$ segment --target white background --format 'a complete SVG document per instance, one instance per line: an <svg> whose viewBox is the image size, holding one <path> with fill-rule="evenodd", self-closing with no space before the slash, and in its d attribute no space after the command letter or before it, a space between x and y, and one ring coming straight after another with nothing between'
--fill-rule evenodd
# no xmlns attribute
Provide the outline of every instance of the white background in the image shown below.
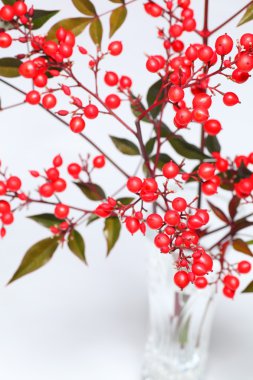
<svg viewBox="0 0 253 380"><path fill-rule="evenodd" d="M105 259L105 244L101 235L102 223L95 224L86 229L80 229L86 240L89 268L85 267L66 251L60 251L47 267L8 287L4 287L27 248L34 242L47 236L46 230L25 219L24 215L19 215L0 246L0 378L7 380L98 380L102 379L139 380L139 372L147 330L148 310L146 264L150 248L145 239L138 237L130 238L124 231L120 241L109 259ZM35 182L28 174L28 170L49 167L51 160L56 154L62 153L66 163L77 159L78 154L95 153L89 146L39 109L25 106L1 114L0 158L10 169L11 173L22 175L25 190L35 187ZM253 325L253 297L245 294L232 301L221 298L218 303L211 341L211 353L207 376L208 380L252 379ZM129 6L129 19L115 38L124 40L125 52L121 57L108 59L103 66L104 70L112 69L121 74L128 74L134 77L134 89L137 94L147 88L147 82L152 83L154 76L146 73L144 53L155 54L161 53L160 42L155 40L155 31L158 21L150 18L143 13L140 3ZM223 153L232 156L236 153L248 153L252 150L252 80L240 86L225 82L223 89L235 88L243 104L232 109L224 108L219 97L215 101L215 110L212 115L220 119L224 129L220 136L224 146ZM130 172L136 159L118 156L108 139L108 134L129 136L120 126L108 117L100 117L97 121L89 122L85 133L99 143ZM239 1L212 0L211 26L217 25L246 2ZM35 8L61 9L60 18L78 15L70 0L34 1ZM116 183L121 184L123 177L117 174L109 175L107 170L103 170L94 178L103 182L109 194L114 188ZM3 105L8 105L20 99L17 94L1 84L0 92ZM85 83L89 83L91 75L87 68L87 59L78 56L78 74ZM237 39L243 32L252 31L252 23L237 29L235 21L223 30ZM89 207L85 199L72 188L66 196L74 203ZM80 37L78 42L92 51L94 49L86 32ZM94 0L95 4L101 12L115 6L109 2ZM194 2L198 20L202 18L203 0ZM134 123L127 109L123 107L120 112L123 118ZM28 214L38 213L43 209L33 208ZM24 87L23 81L18 79L14 83ZM197 131L192 131L192 138L197 139ZM108 94L108 89L102 89L103 94Z"/></svg>

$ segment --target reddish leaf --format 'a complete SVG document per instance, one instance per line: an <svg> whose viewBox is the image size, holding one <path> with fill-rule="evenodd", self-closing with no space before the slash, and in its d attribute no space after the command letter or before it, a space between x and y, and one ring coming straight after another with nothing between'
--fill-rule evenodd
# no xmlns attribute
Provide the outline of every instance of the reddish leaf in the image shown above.
<svg viewBox="0 0 253 380"><path fill-rule="evenodd" d="M230 222L228 218L222 210L210 202L208 200L208 203L210 207L214 213L219 219L223 221L227 224L231 223Z"/></svg>
<svg viewBox="0 0 253 380"><path fill-rule="evenodd" d="M229 213L232 219L234 219L234 217L235 217L237 213L237 209L240 203L240 198L236 197L238 196L233 196L229 204Z"/></svg>
<svg viewBox="0 0 253 380"><path fill-rule="evenodd" d="M238 239L233 240L233 248L238 251L245 254L252 256L253 256L252 252L251 251L246 242L245 242L241 239L238 238Z"/></svg>

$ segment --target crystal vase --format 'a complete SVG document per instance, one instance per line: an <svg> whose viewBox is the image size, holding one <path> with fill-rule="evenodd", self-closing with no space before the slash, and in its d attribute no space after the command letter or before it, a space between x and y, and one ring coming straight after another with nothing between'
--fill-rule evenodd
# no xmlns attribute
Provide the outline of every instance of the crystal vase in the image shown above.
<svg viewBox="0 0 253 380"><path fill-rule="evenodd" d="M209 338L211 329L215 295L213 287L208 287L199 291L194 285L189 285L183 292L173 284L173 277L175 272L175 268L172 255L164 255L158 252L150 252L149 263L149 287L150 309L150 326L149 335L146 347L142 375L142 380L204 380L203 374L208 355Z"/></svg>

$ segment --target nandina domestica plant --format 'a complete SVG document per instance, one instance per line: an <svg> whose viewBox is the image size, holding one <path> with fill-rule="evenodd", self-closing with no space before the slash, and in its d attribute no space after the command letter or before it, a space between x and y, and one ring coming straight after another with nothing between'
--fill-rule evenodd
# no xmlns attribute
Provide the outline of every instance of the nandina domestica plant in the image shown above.
<svg viewBox="0 0 253 380"><path fill-rule="evenodd" d="M218 97L225 107L239 107L244 98L240 94L240 85L250 79L250 73L253 68L253 34L247 33L240 36L239 42L234 41L228 34L218 32L237 16L244 12L240 25L253 19L253 0L213 30L209 30L208 25L210 4L208 0L204 2L204 25L198 26L189 0L144 2L143 13L157 19L157 37L162 44L158 54L146 56L146 71L154 75L154 84L148 89L147 96L134 94L134 79L126 75L121 76L115 71L103 71L103 63L108 56L115 57L124 53L124 42L116 40L102 43L103 33L103 20L109 15L111 38L127 18L127 8L138 1L111 0L117 5L111 10L100 15L94 4L88 0L72 0L73 5L84 16L60 20L43 36L37 30L59 12L37 9L23 1L4 0L0 13L0 50L6 52L11 45L17 46L17 54L0 58L0 76L8 78L20 77L33 84L28 92L21 89L11 80L1 79L1 83L24 95L22 103L42 107L45 111L98 150L98 155L67 163L68 178L64 178L60 170L64 164L64 152L56 153L51 166L43 171L37 168L34 161L30 173L36 182L33 191L25 191L22 180L5 169L5 162L0 165L0 201L1 237L4 238L18 211L38 203L45 206L45 213L28 217L50 230L50 236L34 245L28 250L10 282L39 269L51 259L59 246L68 245L70 252L86 263L84 240L77 227L84 222L88 225L104 217L104 233L107 243L108 255L120 236L121 224L132 234L139 233L145 234L147 229L155 231L154 244L163 255L173 255L175 264L174 282L181 289L192 286L202 289L208 286L222 287L223 293L227 298L233 298L240 284L239 276L251 273L251 262L243 258L237 263L231 263L226 254L230 247L251 257L250 242L242 240L242 231L253 224L249 219L251 212L239 217L239 211L252 202L253 180L253 153L246 155L239 154L231 158L223 157L218 137L222 129L227 127L220 120L210 116L214 96ZM129 139L119 136L110 136L115 148L124 155L135 156L137 169L133 175L114 160L94 141L89 137L89 131L85 128L89 120L109 116L114 118L129 135ZM119 189L113 195L107 196L102 186L94 183L92 177L93 171L102 169L109 162L112 166L112 177L119 171L125 178L124 187L128 192L126 197L118 197ZM79 205L66 204L62 199L62 195L68 186L74 186L90 200L96 202L96 206L85 209ZM78 51L86 63L87 75L94 77L94 85L89 87L75 69L75 62L71 59L74 51ZM92 52L75 40L87 27L95 46ZM184 130L195 127L200 131L200 146L195 145L183 138ZM120 111L123 100L129 104L129 110L133 115L133 122L129 125ZM227 202L222 209L215 205L215 194L227 191ZM205 238L224 229L224 234L209 247L205 242ZM196 183L196 196L190 201L186 200L187 187ZM221 224L212 228L209 222L209 214L213 214L219 219ZM105 97L100 94L99 85L102 80L108 88L108 93ZM143 131L147 124L151 127L151 136L144 140ZM218 82L220 75L228 79L226 90ZM238 94L230 91L229 85L232 81L238 84ZM21 104L1 105L1 112ZM188 33L196 37L195 43L187 44ZM210 280L208 276L216 262L215 277ZM172 158L174 151L183 158L179 162ZM169 114L173 116L170 128L165 124ZM209 37L216 34L215 45L209 44ZM253 292L253 280L244 291ZM197 160L193 166L188 170L191 160Z"/></svg>

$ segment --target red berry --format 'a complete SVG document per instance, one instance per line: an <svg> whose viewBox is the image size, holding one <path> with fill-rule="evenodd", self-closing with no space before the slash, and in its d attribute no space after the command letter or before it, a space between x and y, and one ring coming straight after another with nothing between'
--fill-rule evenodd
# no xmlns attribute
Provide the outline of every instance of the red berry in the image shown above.
<svg viewBox="0 0 253 380"><path fill-rule="evenodd" d="M59 170L54 167L53 167L51 168L50 168L47 170L46 171L47 178L52 181L54 181L58 179L59 177Z"/></svg>
<svg viewBox="0 0 253 380"><path fill-rule="evenodd" d="M141 190L142 186L142 180L138 177L130 177L127 182L127 186L128 190L134 193L138 193Z"/></svg>
<svg viewBox="0 0 253 380"><path fill-rule="evenodd" d="M147 2L149 3L144 4L145 11L153 17L158 17L162 15L163 11L163 10L159 5L152 2Z"/></svg>
<svg viewBox="0 0 253 380"><path fill-rule="evenodd" d="M198 209L195 215L199 217L201 220L202 218L203 224L207 224L209 222L210 216L209 218L209 214L206 210Z"/></svg>
<svg viewBox="0 0 253 380"><path fill-rule="evenodd" d="M212 104L212 98L208 94L202 93L198 93L200 94L196 94L193 99L193 106L194 108L201 107L210 108L210 107Z"/></svg>
<svg viewBox="0 0 253 380"><path fill-rule="evenodd" d="M186 108L182 108L177 111L175 117L175 122L181 126L187 126L190 121L191 123L192 117L192 113Z"/></svg>
<svg viewBox="0 0 253 380"><path fill-rule="evenodd" d="M140 223L138 219L134 217L127 217L125 221L126 225L126 227L131 234L133 234L137 232L138 231L140 227Z"/></svg>
<svg viewBox="0 0 253 380"><path fill-rule="evenodd" d="M198 277L194 282L195 286L200 289L201 289L205 288L208 284L208 282L206 278L204 277Z"/></svg>
<svg viewBox="0 0 253 380"><path fill-rule="evenodd" d="M177 103L183 99L184 97L184 91L181 87L177 86L171 86L168 92L168 96L169 100L175 103Z"/></svg>
<svg viewBox="0 0 253 380"><path fill-rule="evenodd" d="M199 123L203 123L204 122L208 119L209 115L209 114L208 110L204 107L202 106L201 106L194 108L194 110L192 112L193 120Z"/></svg>
<svg viewBox="0 0 253 380"><path fill-rule="evenodd" d="M223 294L228 298L229 298L233 299L235 294L235 291L231 290L231 289L225 286L223 289Z"/></svg>
<svg viewBox="0 0 253 380"><path fill-rule="evenodd" d="M26 102L32 105L37 105L40 101L41 97L39 92L35 90L31 90L33 91L28 92L26 96Z"/></svg>
<svg viewBox="0 0 253 380"><path fill-rule="evenodd" d="M22 1L16 1L13 5L13 9L16 16L20 16L18 17L25 15L27 12L27 5Z"/></svg>
<svg viewBox="0 0 253 380"><path fill-rule="evenodd" d="M11 210L11 208L9 202L8 202L4 200L0 200L0 215L2 215L10 212Z"/></svg>
<svg viewBox="0 0 253 380"><path fill-rule="evenodd" d="M87 105L84 109L84 114L87 118L91 119L95 119L98 116L99 112L97 106L93 105L94 104L91 104Z"/></svg>
<svg viewBox="0 0 253 380"><path fill-rule="evenodd" d="M56 32L56 36L58 40L58 41L62 41L65 40L66 36L66 31L63 27L59 27L61 28L58 28Z"/></svg>
<svg viewBox="0 0 253 380"><path fill-rule="evenodd" d="M248 72L242 71L237 68L233 71L232 76L233 81L234 81L239 84L246 82L250 76Z"/></svg>
<svg viewBox="0 0 253 380"><path fill-rule="evenodd" d="M118 41L113 41L115 42L111 42L108 47L108 50L111 55L116 56L120 54L121 54L121 53L123 49L123 47L122 42Z"/></svg>
<svg viewBox="0 0 253 380"><path fill-rule="evenodd" d="M186 49L185 54L188 59L192 61L196 60L198 56L198 50L192 45L191 45Z"/></svg>
<svg viewBox="0 0 253 380"><path fill-rule="evenodd" d="M222 129L221 125L219 121L215 119L210 119L206 121L203 127L204 127L205 133L206 131L209 135L214 136L218 134Z"/></svg>
<svg viewBox="0 0 253 380"><path fill-rule="evenodd" d="M122 76L120 79L119 86L120 84L120 88L124 89L128 89L132 86L132 82L131 78L130 78L127 76Z"/></svg>
<svg viewBox="0 0 253 380"><path fill-rule="evenodd" d="M43 45L43 49L46 55L50 56L54 56L58 51L58 46L56 42L52 41L45 41L45 43Z"/></svg>
<svg viewBox="0 0 253 380"><path fill-rule="evenodd" d="M15 176L11 176L7 181L6 185L7 185L8 190L16 192L16 191L20 190L21 186L22 186L22 182L21 182L20 178L19 178Z"/></svg>
<svg viewBox="0 0 253 380"><path fill-rule="evenodd" d="M184 43L180 40L174 40L172 43L172 47L175 52L181 52L184 48Z"/></svg>
<svg viewBox="0 0 253 380"><path fill-rule="evenodd" d="M198 171L198 175L199 175L201 179L205 180L209 180L210 178L214 176L215 170L215 166L213 164L207 163L202 163L199 167Z"/></svg>
<svg viewBox="0 0 253 380"><path fill-rule="evenodd" d="M12 213L10 212L3 214L1 218L1 219L3 223L3 224L8 225L12 224L14 220L14 217Z"/></svg>
<svg viewBox="0 0 253 380"><path fill-rule="evenodd" d="M150 214L147 219L147 222L148 226L152 229L159 229L161 228L163 224L163 220L161 216L159 214L153 213L155 214Z"/></svg>
<svg viewBox="0 0 253 380"><path fill-rule="evenodd" d="M70 45L66 43L62 42L61 41L59 48L59 52L64 58L68 58L72 56L73 52L73 47Z"/></svg>
<svg viewBox="0 0 253 380"><path fill-rule="evenodd" d="M217 38L215 44L216 53L223 56L228 54L232 51L233 45L233 41L231 37L226 34Z"/></svg>
<svg viewBox="0 0 253 380"><path fill-rule="evenodd" d="M58 156L54 157L53 161L53 165L56 167L60 167L63 163L63 161L61 155L56 155Z"/></svg>
<svg viewBox="0 0 253 380"><path fill-rule="evenodd" d="M41 73L37 75L33 80L35 86L42 88L46 86L48 81L48 79L46 75L42 73Z"/></svg>
<svg viewBox="0 0 253 380"><path fill-rule="evenodd" d="M46 183L41 186L40 185L39 191L40 195L47 198L51 197L54 193L54 188L52 183Z"/></svg>
<svg viewBox="0 0 253 380"><path fill-rule="evenodd" d="M240 282L238 278L234 276L230 275L226 275L223 280L224 285L228 288L234 291L236 291L240 284Z"/></svg>
<svg viewBox="0 0 253 380"><path fill-rule="evenodd" d="M239 70L245 71L248 72L253 68L253 56L248 54L249 53L241 53L237 55L236 60L236 64Z"/></svg>
<svg viewBox="0 0 253 380"><path fill-rule="evenodd" d="M64 41L65 43L73 47L74 47L75 43L75 37L74 33L70 30L68 30L67 29L66 34Z"/></svg>
<svg viewBox="0 0 253 380"><path fill-rule="evenodd" d="M165 222L170 226L175 226L179 224L180 220L180 216L178 212L173 210L169 210L165 213L164 218Z"/></svg>
<svg viewBox="0 0 253 380"><path fill-rule="evenodd" d="M67 188L67 184L65 180L61 178L59 178L53 182L53 187L55 192L62 192Z"/></svg>
<svg viewBox="0 0 253 380"><path fill-rule="evenodd" d="M194 215L189 217L187 224L189 228L195 230L193 229L198 229L202 227L204 223L203 222L202 218L201 218L197 215L196 214Z"/></svg>
<svg viewBox="0 0 253 380"><path fill-rule="evenodd" d="M68 215L70 210L69 211L69 206L68 206L60 203L56 205L54 212L55 216L60 219L66 219Z"/></svg>
<svg viewBox="0 0 253 380"><path fill-rule="evenodd" d="M186 207L187 207L187 203L185 199L180 197L175 198L172 202L172 205L173 209L179 212L181 212L185 211Z"/></svg>
<svg viewBox="0 0 253 380"><path fill-rule="evenodd" d="M106 106L111 109L115 109L119 107L121 103L121 100L118 95L114 94L113 94L106 96L105 102Z"/></svg>
<svg viewBox="0 0 253 380"><path fill-rule="evenodd" d="M178 271L174 276L174 282L180 289L184 289L189 283L189 278L187 272L183 271Z"/></svg>
<svg viewBox="0 0 253 380"><path fill-rule="evenodd" d="M0 18L3 20L9 22L7 21L12 21L15 15L15 13L13 7L14 6L9 5L5 5L1 8L0 13Z"/></svg>
<svg viewBox="0 0 253 380"><path fill-rule="evenodd" d="M158 236L157 234L154 240L154 243L156 247L160 248L168 246L170 243L170 239L167 235L163 233L159 233Z"/></svg>
<svg viewBox="0 0 253 380"><path fill-rule="evenodd" d="M105 83L109 86L116 86L118 83L119 79L117 74L113 72L109 71L105 73L104 79Z"/></svg>
<svg viewBox="0 0 253 380"><path fill-rule="evenodd" d="M149 57L146 63L146 66L147 70L153 73L157 72L160 68L160 65L158 60L154 57Z"/></svg>
<svg viewBox="0 0 253 380"><path fill-rule="evenodd" d="M71 163L72 164L68 165L68 168L67 169L69 174L75 178L78 178L79 174L81 173L82 169L80 165L76 163Z"/></svg>
<svg viewBox="0 0 253 380"><path fill-rule="evenodd" d="M238 272L242 274L246 274L250 272L251 270L251 263L247 261L242 261L238 263L237 268Z"/></svg>
<svg viewBox="0 0 253 380"><path fill-rule="evenodd" d="M85 126L85 122L82 117L78 116L76 116L72 118L70 122L70 129L75 133L80 133L84 130Z"/></svg>
<svg viewBox="0 0 253 380"><path fill-rule="evenodd" d="M212 58L214 53L212 48L208 46L205 46L201 47L198 51L198 56L201 61L205 62L209 62Z"/></svg>
<svg viewBox="0 0 253 380"><path fill-rule="evenodd" d="M195 30L197 25L196 20L194 18L190 17L186 17L183 21L183 29L186 31L190 32Z"/></svg>
<svg viewBox="0 0 253 380"><path fill-rule="evenodd" d="M171 37L174 37L175 38L180 36L181 35L183 31L183 27L179 24L173 24L175 25L171 25L169 29L169 35L170 33Z"/></svg>
<svg viewBox="0 0 253 380"><path fill-rule="evenodd" d="M204 194L209 196L213 195L217 193L217 187L218 187L216 183L215 183L210 180L205 182L203 182L201 187Z"/></svg>
<svg viewBox="0 0 253 380"><path fill-rule="evenodd" d="M47 94L43 97L42 101L42 105L47 109L51 109L54 108L57 102L57 100L55 96L56 95L51 94Z"/></svg>
<svg viewBox="0 0 253 380"><path fill-rule="evenodd" d="M240 102L238 97L235 93L231 92L228 92L224 94L223 99L224 104L228 106L233 106Z"/></svg>
<svg viewBox="0 0 253 380"><path fill-rule="evenodd" d="M201 263L197 263L199 262L192 264L192 271L194 274L198 276L202 276L206 275L208 271L206 267Z"/></svg>
<svg viewBox="0 0 253 380"><path fill-rule="evenodd" d="M251 50L253 47L253 34L251 33L247 33L243 35L242 36L240 40L240 44L247 50Z"/></svg>
<svg viewBox="0 0 253 380"><path fill-rule="evenodd" d="M211 256L205 253L201 253L203 254L198 259L194 260L194 262L203 264L207 270L207 272L212 271L213 265L213 260Z"/></svg>
<svg viewBox="0 0 253 380"><path fill-rule="evenodd" d="M36 68L35 64L31 61L27 61L23 63L19 66L19 71L20 75L26 78L34 78L36 74Z"/></svg>
<svg viewBox="0 0 253 380"><path fill-rule="evenodd" d="M93 166L96 168L103 168L105 165L105 157L102 155L98 156L96 156L93 160Z"/></svg>
<svg viewBox="0 0 253 380"><path fill-rule="evenodd" d="M170 161L170 162L165 164L162 169L163 174L166 178L170 179L174 178L178 175L180 170L178 166L174 162Z"/></svg>
<svg viewBox="0 0 253 380"><path fill-rule="evenodd" d="M7 189L6 184L2 181L0 181L0 195L5 195L7 191Z"/></svg>
<svg viewBox="0 0 253 380"><path fill-rule="evenodd" d="M12 38L8 33L2 32L0 34L0 48L8 48L12 43Z"/></svg>

